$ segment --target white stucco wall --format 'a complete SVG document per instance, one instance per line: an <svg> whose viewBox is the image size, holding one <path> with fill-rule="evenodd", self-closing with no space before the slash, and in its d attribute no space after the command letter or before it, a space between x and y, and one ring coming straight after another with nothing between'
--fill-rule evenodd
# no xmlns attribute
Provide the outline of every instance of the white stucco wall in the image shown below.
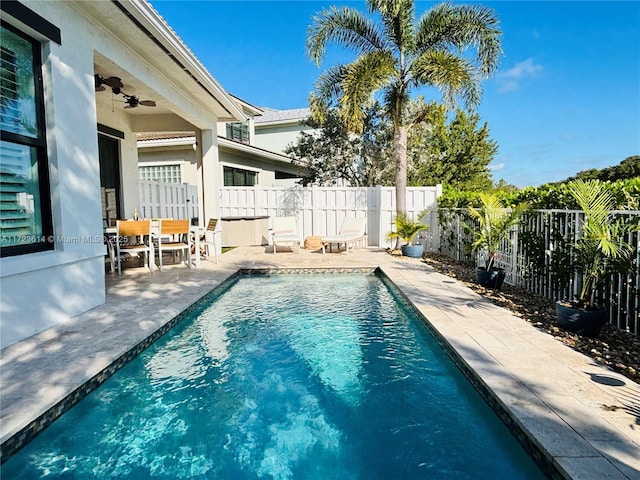
<svg viewBox="0 0 640 480"><path fill-rule="evenodd" d="M105 298L104 273L104 246L102 240L100 185L93 78L93 38L88 24L66 5L56 2L28 2L27 6L61 29L62 45L47 41L43 50L47 136L54 231L57 240L53 251L2 258L0 264L0 346L3 347L103 303Z"/></svg>

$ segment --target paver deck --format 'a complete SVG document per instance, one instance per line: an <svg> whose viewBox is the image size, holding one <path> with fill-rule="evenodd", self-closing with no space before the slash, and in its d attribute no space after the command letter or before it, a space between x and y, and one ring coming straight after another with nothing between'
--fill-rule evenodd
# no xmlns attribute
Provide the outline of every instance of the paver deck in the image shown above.
<svg viewBox="0 0 640 480"><path fill-rule="evenodd" d="M299 255L282 248L276 255L265 247L241 247L223 255L218 265L203 261L202 268L189 270L178 265L150 275L145 268L128 268L122 276L107 275L107 303L50 329L0 351L0 438L3 443L139 343L241 268L268 268L379 267L426 318L438 337L450 345L463 369L474 373L479 387L491 390L501 408L510 413L510 421L544 451L566 479L640 479L640 385L594 362L502 308L492 304L458 282L436 272L419 260L393 257L378 249L360 249L353 253L323 254L301 250Z"/></svg>

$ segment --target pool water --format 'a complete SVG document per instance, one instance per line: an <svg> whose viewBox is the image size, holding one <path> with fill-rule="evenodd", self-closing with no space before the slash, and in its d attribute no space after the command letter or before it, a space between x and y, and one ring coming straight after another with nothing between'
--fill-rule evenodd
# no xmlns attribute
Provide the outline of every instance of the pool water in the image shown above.
<svg viewBox="0 0 640 480"><path fill-rule="evenodd" d="M94 391L6 462L1 471L3 479L323 479L535 479L546 478L411 311L380 278L372 274L278 275L240 277L225 293L209 301Z"/></svg>

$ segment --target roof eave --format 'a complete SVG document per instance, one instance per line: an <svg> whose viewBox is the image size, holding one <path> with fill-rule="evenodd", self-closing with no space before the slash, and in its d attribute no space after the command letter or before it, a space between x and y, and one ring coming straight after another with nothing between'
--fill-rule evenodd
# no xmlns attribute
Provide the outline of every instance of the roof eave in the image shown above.
<svg viewBox="0 0 640 480"><path fill-rule="evenodd" d="M194 79L213 95L220 104L229 114L229 118L219 118L220 122L232 120L243 121L248 120L246 115L230 94L226 92L176 34L169 27L149 3L143 0L113 0L126 10L145 27L166 50L168 55L172 55L185 65Z"/></svg>

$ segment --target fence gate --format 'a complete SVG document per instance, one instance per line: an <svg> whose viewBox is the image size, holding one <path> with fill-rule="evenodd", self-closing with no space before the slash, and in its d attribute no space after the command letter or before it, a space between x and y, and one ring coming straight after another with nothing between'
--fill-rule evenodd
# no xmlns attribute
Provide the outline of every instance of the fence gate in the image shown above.
<svg viewBox="0 0 640 480"><path fill-rule="evenodd" d="M143 218L161 218L190 219L198 216L198 192L196 186L185 183L181 184L164 182L156 180L146 180L139 183L140 207L139 215Z"/></svg>

